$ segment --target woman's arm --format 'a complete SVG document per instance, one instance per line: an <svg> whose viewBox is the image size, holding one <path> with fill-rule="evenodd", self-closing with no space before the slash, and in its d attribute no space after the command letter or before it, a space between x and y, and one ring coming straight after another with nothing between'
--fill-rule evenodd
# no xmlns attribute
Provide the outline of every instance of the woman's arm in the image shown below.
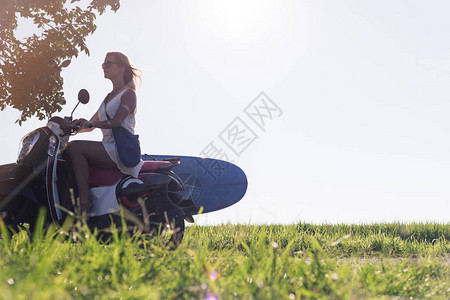
<svg viewBox="0 0 450 300"><path fill-rule="evenodd" d="M92 120L86 123L86 127L91 126L105 129L110 128L118 127L128 115L135 110L136 106L136 94L133 89L129 89L121 96L121 103L114 117L109 120L103 121L96 120Z"/></svg>

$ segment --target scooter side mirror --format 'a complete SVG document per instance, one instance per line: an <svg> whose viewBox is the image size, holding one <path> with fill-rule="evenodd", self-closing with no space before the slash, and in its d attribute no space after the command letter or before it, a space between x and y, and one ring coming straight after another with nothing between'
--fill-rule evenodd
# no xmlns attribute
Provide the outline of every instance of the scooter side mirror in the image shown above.
<svg viewBox="0 0 450 300"><path fill-rule="evenodd" d="M78 94L78 101L82 103L83 104L87 104L89 101L90 97L89 92L85 89L81 89Z"/></svg>
<svg viewBox="0 0 450 300"><path fill-rule="evenodd" d="M89 101L90 97L89 92L85 89L81 89L78 94L78 101L79 101L76 105L71 114L70 119L71 121L72 119L73 113L80 103L85 104L87 104Z"/></svg>

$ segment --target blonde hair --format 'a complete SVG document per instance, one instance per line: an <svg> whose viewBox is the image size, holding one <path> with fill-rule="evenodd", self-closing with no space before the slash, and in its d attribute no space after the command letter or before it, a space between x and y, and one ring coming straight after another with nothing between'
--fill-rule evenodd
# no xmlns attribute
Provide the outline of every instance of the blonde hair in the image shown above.
<svg viewBox="0 0 450 300"><path fill-rule="evenodd" d="M134 89L135 90L142 84L142 80L141 75L142 75L142 71L134 66L126 55L120 52L108 52L106 56L111 55L115 57L118 61L117 61L120 65L125 66L124 79L125 84Z"/></svg>

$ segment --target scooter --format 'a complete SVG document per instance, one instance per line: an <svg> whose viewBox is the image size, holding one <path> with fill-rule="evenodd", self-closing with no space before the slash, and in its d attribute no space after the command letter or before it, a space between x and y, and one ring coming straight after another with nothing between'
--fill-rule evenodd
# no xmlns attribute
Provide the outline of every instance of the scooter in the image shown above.
<svg viewBox="0 0 450 300"><path fill-rule="evenodd" d="M22 140L17 162L0 166L0 216L9 228L16 228L24 223L28 223L31 231L37 220L39 209L44 207L47 213L47 223L53 222L58 227L62 225L67 216L77 211L77 189L71 170L63 154L71 136L80 129L71 126L73 113L80 103L85 104L89 102L89 93L83 89L78 94L78 102L69 117L52 117L45 126L28 133ZM92 204L87 225L91 228L105 229L110 228L112 222L120 226L125 218L127 226L138 227L145 233L171 233L170 241L178 245L182 241L185 228L185 219L193 220L178 204L178 192L184 189L183 182L172 170L180 165L180 159L171 158L166 160L145 161L137 178L123 174L118 170L105 170L90 165L89 178L89 198Z"/></svg>

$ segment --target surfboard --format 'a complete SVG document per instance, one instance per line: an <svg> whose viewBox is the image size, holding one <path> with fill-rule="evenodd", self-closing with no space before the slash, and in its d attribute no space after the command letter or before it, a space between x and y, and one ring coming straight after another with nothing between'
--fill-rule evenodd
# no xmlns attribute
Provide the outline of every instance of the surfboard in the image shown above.
<svg viewBox="0 0 450 300"><path fill-rule="evenodd" d="M206 213L219 210L235 204L243 198L247 189L247 178L243 170L237 166L226 161L215 159L190 156L166 155L149 155L145 154L141 156L144 161L155 160L166 160L176 158L180 158L180 165L174 168L173 171L184 183L184 190L177 192L178 202L183 209L193 215L200 213L198 212Z"/></svg>

